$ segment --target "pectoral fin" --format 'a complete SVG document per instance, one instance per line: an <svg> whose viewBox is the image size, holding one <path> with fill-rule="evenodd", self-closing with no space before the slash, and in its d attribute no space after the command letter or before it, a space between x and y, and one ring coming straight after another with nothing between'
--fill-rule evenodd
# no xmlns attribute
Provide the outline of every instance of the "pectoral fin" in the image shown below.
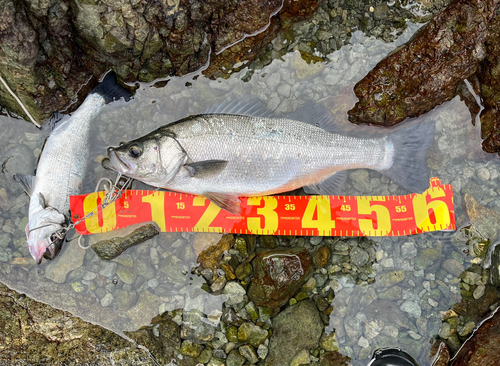
<svg viewBox="0 0 500 366"><path fill-rule="evenodd" d="M211 176L219 174L227 165L228 161L222 160L208 160L187 164L185 164L184 167L188 172L190 176L202 179L204 178L208 178Z"/></svg>
<svg viewBox="0 0 500 366"><path fill-rule="evenodd" d="M242 209L240 205L241 203L237 195L222 194L222 193L207 192L202 194L211 201L223 209L233 214L237 215L241 214Z"/></svg>

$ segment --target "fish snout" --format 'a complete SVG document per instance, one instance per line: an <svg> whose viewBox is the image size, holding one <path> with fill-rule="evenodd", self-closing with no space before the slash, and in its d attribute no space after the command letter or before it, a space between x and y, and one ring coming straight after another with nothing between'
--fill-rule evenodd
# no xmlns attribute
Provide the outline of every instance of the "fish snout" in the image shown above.
<svg viewBox="0 0 500 366"><path fill-rule="evenodd" d="M108 160L104 159L102 162L103 167L107 169L115 170L121 174L125 174L129 172L130 168L118 155L112 146L107 149L108 156Z"/></svg>
<svg viewBox="0 0 500 366"><path fill-rule="evenodd" d="M44 242L45 241L37 241L34 243L30 242L29 245L29 250L31 255L38 265L39 264L40 264L47 248Z"/></svg>

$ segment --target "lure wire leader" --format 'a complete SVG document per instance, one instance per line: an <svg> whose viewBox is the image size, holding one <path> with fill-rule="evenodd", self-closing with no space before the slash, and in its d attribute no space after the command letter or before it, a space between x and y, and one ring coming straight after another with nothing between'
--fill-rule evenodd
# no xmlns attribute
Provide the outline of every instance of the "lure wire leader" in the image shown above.
<svg viewBox="0 0 500 366"><path fill-rule="evenodd" d="M133 179L128 177L123 177L119 172L114 184L109 178L101 178L96 186L95 192L97 192L102 181L104 180L108 182L109 186L105 184L104 187L106 194L101 204L86 215L68 226L56 231L50 236L51 245L54 245L56 242L64 239L68 231L72 229L80 223L103 211L106 207L121 197L124 191L129 188ZM82 236L81 234L78 240L78 245L83 249L87 249L89 246L85 247L79 242Z"/></svg>

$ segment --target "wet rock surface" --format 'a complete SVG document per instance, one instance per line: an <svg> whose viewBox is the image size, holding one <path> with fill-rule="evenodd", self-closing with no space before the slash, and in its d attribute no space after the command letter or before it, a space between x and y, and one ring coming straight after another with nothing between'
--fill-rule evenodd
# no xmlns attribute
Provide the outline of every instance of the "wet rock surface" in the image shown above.
<svg viewBox="0 0 500 366"><path fill-rule="evenodd" d="M367 123L391 126L411 117L416 117L427 112L436 106L452 98L459 83L476 72L480 62L487 56L484 42L489 38L488 27L495 15L498 0L480 1L456 0L447 9L434 17L412 41L383 60L364 78L355 86L354 91L359 99L354 108L348 112L350 121L357 123Z"/></svg>
<svg viewBox="0 0 500 366"><path fill-rule="evenodd" d="M117 230L107 233L100 237L98 242L91 244L91 248L101 259L108 260L114 259L127 249L133 246L141 243L158 235L161 231L158 225L153 222L148 223L132 225L126 228L119 230Z"/></svg>
<svg viewBox="0 0 500 366"><path fill-rule="evenodd" d="M491 153L500 151L500 106L499 102L500 92L500 77L497 71L500 64L500 46L497 41L500 36L500 17L497 16L490 26L490 38L485 42L486 50L486 56L479 66L476 74L479 84L477 88L483 100L483 109L480 116L481 124L481 130L484 150Z"/></svg>
<svg viewBox="0 0 500 366"><path fill-rule="evenodd" d="M308 278L313 271L311 258L306 249L296 248L285 249L281 248L274 250L258 250L256 258L252 261L254 268L254 277L248 292L249 298L259 306L267 306L273 308L278 308L286 303L291 297L295 295Z"/></svg>
<svg viewBox="0 0 500 366"><path fill-rule="evenodd" d="M474 333L472 337L467 341L456 355L454 360L451 366L466 366L493 365L497 364L500 359L500 314L497 309L494 315L483 323L481 325Z"/></svg>
<svg viewBox="0 0 500 366"><path fill-rule="evenodd" d="M282 2L278 0L264 1L247 0L236 3L223 0L209 3L195 4L185 1L171 1L164 3L151 3L145 0L125 4L120 1L111 0L101 3L81 1L69 2L61 0L50 2L21 2L6 0L1 3L0 30L0 62L8 67L2 69L2 75L38 121L49 118L55 110L64 111L76 96L86 96L102 74L112 66L123 79L150 82L156 78L173 75L183 75L198 69L211 59L212 68L205 73L210 76L223 66L230 67L236 62L252 60L261 49L283 29L289 28L293 23L311 16L317 8L317 2L312 0L297 6L291 1ZM2 104L15 113L24 116L22 109L1 85L0 96ZM272 15L279 10L281 15L271 21L272 25L266 28ZM266 30L257 37L246 37L260 30ZM228 52L218 55L223 50L229 47ZM243 44L231 46L243 40Z"/></svg>
<svg viewBox="0 0 500 366"><path fill-rule="evenodd" d="M124 365L155 365L154 361L149 356L147 352L138 348L135 344L104 328L85 322L69 313L55 309L47 305L35 301L0 284L0 364L10 365L23 363L44 365L53 364L73 364L77 359L79 363L104 364L112 364L117 361Z"/></svg>
<svg viewBox="0 0 500 366"><path fill-rule="evenodd" d="M310 348L317 347L322 331L323 325L317 308L313 301L304 300L286 309L274 318L273 325L273 334L270 339L269 354L266 360L266 365L273 366L285 365L291 362L303 350L308 351Z"/></svg>

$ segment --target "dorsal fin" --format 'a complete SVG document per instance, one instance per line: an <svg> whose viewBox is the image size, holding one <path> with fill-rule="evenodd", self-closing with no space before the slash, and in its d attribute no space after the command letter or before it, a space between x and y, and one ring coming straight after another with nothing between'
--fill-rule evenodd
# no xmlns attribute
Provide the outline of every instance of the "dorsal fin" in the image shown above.
<svg viewBox="0 0 500 366"><path fill-rule="evenodd" d="M209 114L232 114L250 116L270 117L273 113L267 108L266 104L256 97L251 96L249 95L243 94L232 100L226 98L223 102L215 104L211 107L204 113Z"/></svg>
<svg viewBox="0 0 500 366"><path fill-rule="evenodd" d="M335 123L335 119L331 111L315 102L308 102L308 103L294 111L286 115L287 118L307 123L323 129L328 132L332 133L342 131L342 129L339 125Z"/></svg>

